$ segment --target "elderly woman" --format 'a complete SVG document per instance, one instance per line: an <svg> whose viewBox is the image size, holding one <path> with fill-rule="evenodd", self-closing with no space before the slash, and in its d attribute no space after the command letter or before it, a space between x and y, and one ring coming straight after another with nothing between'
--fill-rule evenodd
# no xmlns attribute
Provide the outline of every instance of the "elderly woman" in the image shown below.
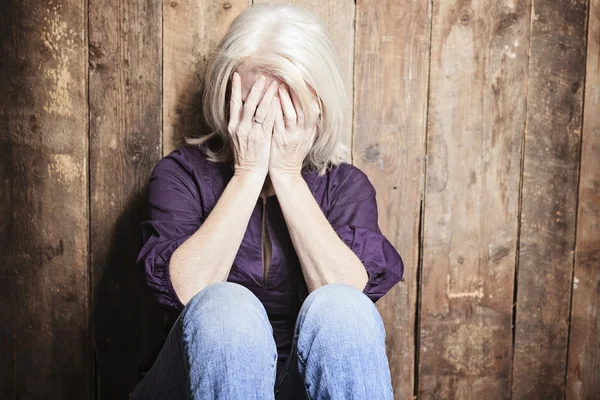
<svg viewBox="0 0 600 400"><path fill-rule="evenodd" d="M144 244L137 261L161 307L179 314L156 361L131 394L134 399L383 399L393 399L383 322L374 303L403 278L403 260L379 229L375 189L362 171L346 161L349 151L342 141L347 119L343 112L347 100L334 47L320 20L311 12L296 6L258 6L247 9L233 21L208 69L203 94L203 113L211 133L186 139L187 145L170 153L157 164L148 183L150 219L142 224Z"/></svg>

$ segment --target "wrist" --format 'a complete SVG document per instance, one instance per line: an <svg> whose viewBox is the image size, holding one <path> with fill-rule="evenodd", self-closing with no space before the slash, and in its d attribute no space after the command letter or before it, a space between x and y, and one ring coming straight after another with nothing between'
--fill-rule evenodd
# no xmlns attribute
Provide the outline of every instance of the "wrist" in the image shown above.
<svg viewBox="0 0 600 400"><path fill-rule="evenodd" d="M285 185L292 185L299 182L304 182L300 171L277 171L271 170L269 172L269 176L274 187Z"/></svg>
<svg viewBox="0 0 600 400"><path fill-rule="evenodd" d="M245 186L255 186L261 188L266 178L266 174L259 171L250 171L240 172L236 171L233 176L231 180L239 183Z"/></svg>
<svg viewBox="0 0 600 400"><path fill-rule="evenodd" d="M273 178L283 180L293 180L298 178L301 177L301 170L290 170L274 169L270 169L268 172L269 176L273 179Z"/></svg>
<svg viewBox="0 0 600 400"><path fill-rule="evenodd" d="M268 173L268 169L262 169L258 168L246 169L236 168L233 176L240 179L247 180L256 180L265 179Z"/></svg>

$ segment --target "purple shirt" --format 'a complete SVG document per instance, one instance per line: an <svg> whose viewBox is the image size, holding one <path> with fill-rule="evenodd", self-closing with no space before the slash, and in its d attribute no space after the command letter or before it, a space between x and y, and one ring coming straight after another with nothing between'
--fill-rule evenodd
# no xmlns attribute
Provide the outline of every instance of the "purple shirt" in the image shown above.
<svg viewBox="0 0 600 400"><path fill-rule="evenodd" d="M143 246L137 259L137 265L143 269L146 283L162 308L178 314L184 308L170 281L168 265L172 253L196 231L214 207L234 173L231 163L215 163L206 159L202 150L195 146L175 150L158 162L151 174L148 187L149 220L141 223ZM333 167L321 178L315 170L302 169L302 175L325 216L335 231L360 259L368 272L369 279L362 292L375 302L402 279L404 268L402 258L379 229L375 189L364 172L348 162ZM267 225L272 244L271 263L268 271L266 284L263 284L262 239L263 200L259 197L250 218L248 226L226 281L241 284L253 292L264 306L271 322L278 351L277 374L281 371L290 352L296 318L302 304L308 293L299 261L291 239L276 195L267 198L265 205Z"/></svg>

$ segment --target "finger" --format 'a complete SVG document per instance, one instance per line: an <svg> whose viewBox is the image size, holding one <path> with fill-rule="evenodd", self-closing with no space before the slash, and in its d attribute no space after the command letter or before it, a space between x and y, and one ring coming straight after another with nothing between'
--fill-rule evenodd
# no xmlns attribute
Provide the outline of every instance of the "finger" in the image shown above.
<svg viewBox="0 0 600 400"><path fill-rule="evenodd" d="M232 78L231 86L230 103L229 105L230 109L230 122L231 127L235 129L239 123L241 111L242 104L241 95L241 80L239 74L236 72L234 72Z"/></svg>
<svg viewBox="0 0 600 400"><path fill-rule="evenodd" d="M264 132L270 135L272 134L275 121L277 114L277 110L279 102L279 99L276 95L272 100L269 106L269 109L267 114L262 125Z"/></svg>
<svg viewBox="0 0 600 400"><path fill-rule="evenodd" d="M274 125L274 132L281 134L285 133L285 124L284 122L282 109L281 102L281 98L279 98L279 101L276 101L276 107Z"/></svg>
<svg viewBox="0 0 600 400"><path fill-rule="evenodd" d="M251 126L253 117L259 100L262 94L266 81L265 77L261 75L261 76L253 85L244 104L243 109L242 119L240 125L245 127L249 129Z"/></svg>
<svg viewBox="0 0 600 400"><path fill-rule="evenodd" d="M283 115L286 127L290 131L294 131L296 127L297 116L291 99L289 93L285 87L281 86L279 92L280 92L280 96Z"/></svg>
<svg viewBox="0 0 600 400"><path fill-rule="evenodd" d="M300 130L306 129L305 128L305 117L304 113L302 109L300 100L294 92L291 92L291 95L294 109L296 113L297 117L297 125Z"/></svg>
<svg viewBox="0 0 600 400"><path fill-rule="evenodd" d="M269 110L270 105L277 91L278 85L274 79L269 86L266 92L256 110L254 117L257 120L263 122Z"/></svg>

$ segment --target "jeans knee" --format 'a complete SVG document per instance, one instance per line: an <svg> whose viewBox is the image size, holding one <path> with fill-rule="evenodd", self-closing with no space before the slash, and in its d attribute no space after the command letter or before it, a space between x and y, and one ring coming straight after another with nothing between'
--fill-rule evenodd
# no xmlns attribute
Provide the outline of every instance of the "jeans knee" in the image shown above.
<svg viewBox="0 0 600 400"><path fill-rule="evenodd" d="M299 322L307 322L311 325L322 328L328 325L342 335L346 332L363 333L367 335L378 334L385 338L385 328L380 313L372 300L358 289L345 283L332 283L317 288L308 295L301 308Z"/></svg>
<svg viewBox="0 0 600 400"><path fill-rule="evenodd" d="M216 282L205 287L197 293L191 298L182 312L182 316L184 320L193 318L199 314L204 314L220 310L222 312L230 308L235 310L239 307L249 306L262 307L262 305L256 296L247 288L239 284L231 282Z"/></svg>
<svg viewBox="0 0 600 400"><path fill-rule="evenodd" d="M257 297L247 288L239 284L230 282L217 282L204 288L191 298L182 313L182 325L185 336L191 337L215 347L222 346L229 346L233 343L248 345L255 343L264 343L264 339L272 336L273 332L265 308Z"/></svg>

